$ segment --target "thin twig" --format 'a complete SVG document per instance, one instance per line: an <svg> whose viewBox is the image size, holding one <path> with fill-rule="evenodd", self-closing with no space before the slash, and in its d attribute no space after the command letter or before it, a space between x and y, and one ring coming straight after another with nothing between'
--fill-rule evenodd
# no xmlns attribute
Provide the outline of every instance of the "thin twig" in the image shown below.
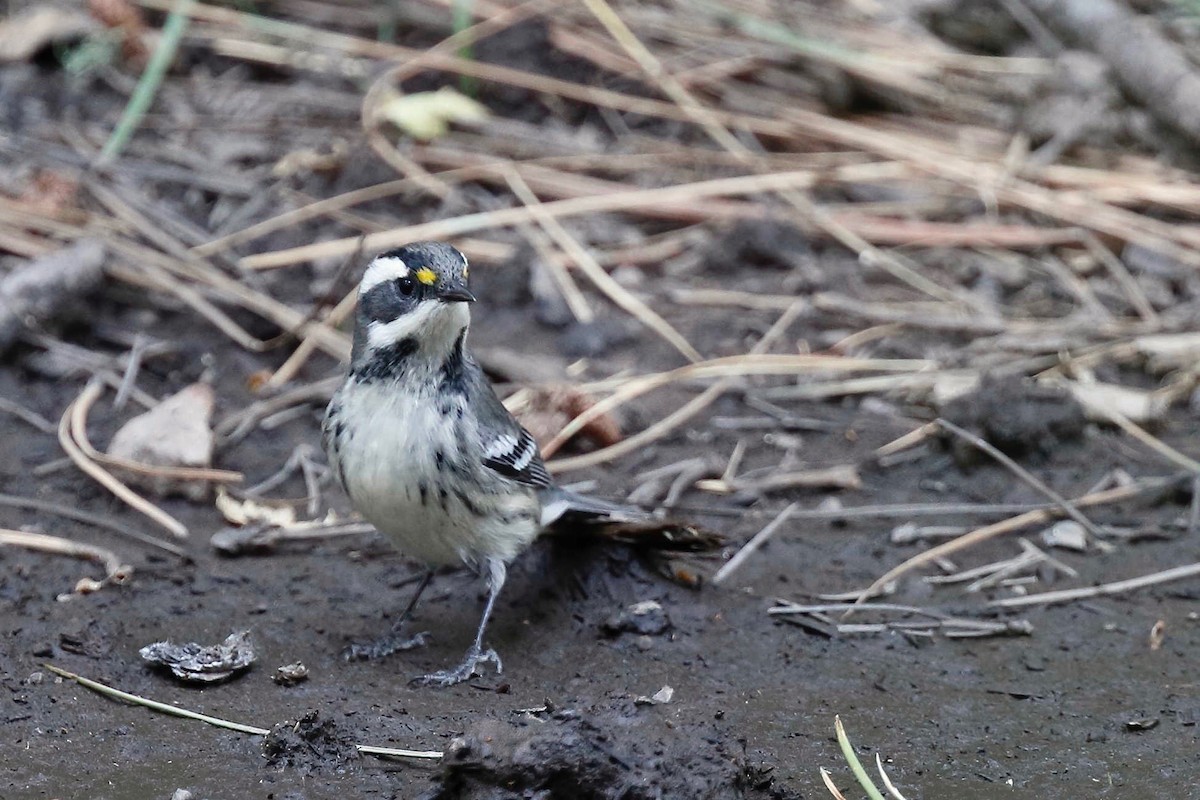
<svg viewBox="0 0 1200 800"><path fill-rule="evenodd" d="M78 398L66 407L58 427L58 437L60 445L74 464L120 499L174 535L178 538L187 538L189 534L186 526L173 517L132 491L114 476L89 458L83 450L71 437L70 430L75 406L82 398L89 406L104 390L100 384L92 382L88 384Z"/></svg>
<svg viewBox="0 0 1200 800"><path fill-rule="evenodd" d="M514 192L525 206L532 212L535 220L591 281L602 292L615 304L665 340L689 360L695 363L703 359L700 353L672 326L664 319L613 279L562 225L556 218L544 212L544 206L517 172L510 168L505 174Z"/></svg>
<svg viewBox="0 0 1200 800"><path fill-rule="evenodd" d="M231 721L160 702L122 691L48 663L43 663L45 668L58 675L78 683L105 696L123 701L172 716L199 721L216 727L257 736L265 736L270 733L270 729ZM443 754L439 751L421 751L363 745L355 745L356 749L364 754L426 759L440 759Z"/></svg>
<svg viewBox="0 0 1200 800"><path fill-rule="evenodd" d="M990 606L1002 608L1011 608L1060 603L1083 599L1121 594L1139 589L1200 575L1200 562L1197 562L1126 580L1073 589L1067 589L995 600L990 602Z"/></svg>
<svg viewBox="0 0 1200 800"><path fill-rule="evenodd" d="M80 558L101 563L105 570L105 581L120 583L127 579L132 573L132 568L126 564L114 553L108 549L51 535L5 529L0 529L0 545L17 546L38 551Z"/></svg>
<svg viewBox="0 0 1200 800"><path fill-rule="evenodd" d="M1019 530L1032 525L1050 521L1059 515L1061 508L1031 511L979 528L950 541L938 545L913 557L890 569L859 593L856 604L875 596L886 586L911 571L927 564L1001 535ZM1102 505L1127 499L1169 485L1170 480L1158 479L1148 479L1140 482L1086 495L1072 502L1078 508ZM844 616L849 616L855 609L849 609Z"/></svg>
<svg viewBox="0 0 1200 800"><path fill-rule="evenodd" d="M164 541L135 529L126 523L118 522L62 504L48 501L11 495L0 494L0 505L16 508L22 508L56 515L104 529L119 535L126 536L149 546L163 550L180 558L188 558L186 551L174 544Z"/></svg>
<svg viewBox="0 0 1200 800"><path fill-rule="evenodd" d="M1089 533L1098 538L1103 536L1103 532L1065 498L1000 451L984 439L943 418L939 418L935 421L938 426L960 438L983 452L998 462L1024 482L1061 507L1066 514L1085 528Z"/></svg>
<svg viewBox="0 0 1200 800"><path fill-rule="evenodd" d="M793 502L786 507L769 523L758 532L725 564L714 575L711 580L712 585L720 585L750 557L756 551L769 540L798 507L799 503Z"/></svg>

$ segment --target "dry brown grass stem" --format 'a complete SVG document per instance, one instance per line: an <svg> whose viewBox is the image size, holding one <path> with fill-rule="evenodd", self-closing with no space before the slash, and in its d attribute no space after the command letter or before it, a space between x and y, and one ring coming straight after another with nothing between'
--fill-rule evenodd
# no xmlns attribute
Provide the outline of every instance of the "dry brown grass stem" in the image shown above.
<svg viewBox="0 0 1200 800"><path fill-rule="evenodd" d="M76 399L65 410L58 425L58 437L60 445L75 465L128 505L178 538L187 538L188 530L181 522L137 494L109 472L89 458L82 448L72 438L71 429L77 405L84 408L85 412L103 394L103 386L97 382L90 382Z"/></svg>
<svg viewBox="0 0 1200 800"><path fill-rule="evenodd" d="M1090 196L1052 191L1009 175L1002 164L980 164L963 156L955 157L926 144L916 144L912 137L897 137L893 132L796 108L786 110L777 120L747 114L707 109L706 114L722 126L742 128L753 133L786 140L798 137L813 137L913 164L922 170L995 195L1001 201L1142 245L1191 265L1200 264L1200 254L1190 248L1200 240L1200 233L1113 207ZM676 104L634 96L444 54L422 55L423 51L349 35L320 30L297 23L271 20L268 32L296 42L316 43L352 54L392 60L424 59L428 67L555 95L593 105L694 123L693 112ZM198 3L190 9L191 17L247 30L262 30L264 22L259 16ZM143 6L169 10L171 0L139 0Z"/></svg>
<svg viewBox="0 0 1200 800"><path fill-rule="evenodd" d="M1103 414L1111 422L1133 438L1140 442L1170 463L1182 468L1192 474L1200 476L1200 463L1178 451L1131 420L1115 408L1090 403L1089 408Z"/></svg>
<svg viewBox="0 0 1200 800"><path fill-rule="evenodd" d="M132 573L132 567L126 564L112 551L98 546L74 541L53 535L5 529L0 529L0 545L15 546L47 553L84 559L100 563L105 568L105 582L120 582L128 578Z"/></svg>
<svg viewBox="0 0 1200 800"><path fill-rule="evenodd" d="M657 86L669 97L723 149L743 159L748 167L761 171L765 167L752 150L731 134L722 121L673 78L656 57L640 41L605 0L582 0L618 42L637 62ZM896 255L881 251L839 222L798 192L783 188L776 191L779 196L796 210L805 221L823 230L840 243L857 254L864 265L878 267L918 291L946 302L974 306L976 301L966 293L945 288L922 275L914 265Z"/></svg>
<svg viewBox="0 0 1200 800"><path fill-rule="evenodd" d="M1020 480L1033 488L1061 508L1065 514L1081 525L1092 535L1098 537L1103 535L1097 526L1081 513L1075 505L984 439L945 419L940 418L935 421L937 426L975 447L1003 466Z"/></svg>
<svg viewBox="0 0 1200 800"><path fill-rule="evenodd" d="M642 324L657 334L692 362L703 360L701 354L673 327L664 319L622 286L605 271L582 245L551 215L545 213L544 206L517 172L511 169L506 172L510 186L518 198L532 213L535 220L594 285L615 304L630 314Z"/></svg>
<svg viewBox="0 0 1200 800"><path fill-rule="evenodd" d="M87 433L87 418L92 406L102 393L102 386L95 384L100 388L95 392L85 392L71 405L70 434L72 439L86 457L104 466L145 475L153 475L175 480L206 481L225 484L242 482L245 476L240 472L219 469L154 465L111 456L95 449L91 443Z"/></svg>
<svg viewBox="0 0 1200 800"><path fill-rule="evenodd" d="M856 605L880 594L886 586L912 571L1001 535L1021 530L1029 526L1047 522L1061 516L1061 508L1030 511L974 530L922 552L887 571L860 593L855 601ZM1076 508L1082 508L1108 504L1131 498L1145 492L1162 486L1162 481L1144 481L1088 494L1071 501ZM847 611L846 616L853 612Z"/></svg>
<svg viewBox="0 0 1200 800"><path fill-rule="evenodd" d="M932 362L917 360L889 360L861 359L822 355L770 355L753 352L749 354L725 357L696 363L665 372L636 376L622 380L610 396L599 401L566 425L544 449L547 458L591 421L646 393L681 381L716 377L723 380L754 375L794 375L876 371L919 372L932 368Z"/></svg>
<svg viewBox="0 0 1200 800"><path fill-rule="evenodd" d="M998 599L990 602L990 606L1000 608L1013 608L1052 604L1084 599L1121 594L1147 587L1175 581L1200 575L1200 563L1192 563L1129 579L1097 585L1052 591L1028 595Z"/></svg>
<svg viewBox="0 0 1200 800"><path fill-rule="evenodd" d="M620 442L588 454L552 461L547 465L551 472L561 472L593 466L632 452L656 440L698 414L734 385L734 377L744 374L748 363L762 359L801 359L814 357L796 356L771 357L764 354L786 331L803 310L803 304L799 300L783 312L747 355L709 362L721 377L718 381L684 405L646 429ZM599 415L630 399L626 396L614 401L626 388L622 387L612 396L595 404L570 422L544 449L551 455L585 425ZM646 376L645 380L632 379L635 397L660 385L691 376L695 377L710 368L703 363L690 365L656 376Z"/></svg>
<svg viewBox="0 0 1200 800"><path fill-rule="evenodd" d="M702 198L751 194L787 187L811 185L817 177L812 171L802 170L778 173L722 178L650 189L637 189L597 196L576 197L542 204L542 212L557 218L604 212L623 211L635 212L640 209ZM419 240L452 238L470 233L534 221L534 212L525 206L476 213L402 227L366 236L361 247L367 251L377 251ZM238 264L245 269L267 269L320 259L349 255L359 247L360 237L349 237L243 257Z"/></svg>

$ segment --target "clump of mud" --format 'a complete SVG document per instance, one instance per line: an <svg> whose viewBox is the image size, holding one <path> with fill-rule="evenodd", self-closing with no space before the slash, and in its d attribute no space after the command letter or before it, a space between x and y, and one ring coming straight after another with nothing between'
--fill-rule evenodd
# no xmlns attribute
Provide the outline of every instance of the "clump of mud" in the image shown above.
<svg viewBox="0 0 1200 800"><path fill-rule="evenodd" d="M666 797L687 797L696 800L739 800L743 798L776 798L784 800L795 796L773 786L770 767L750 764L726 751L719 737L693 737L673 736L670 740L610 735L595 721L573 711L561 711L549 720L535 720L520 724L506 724L493 720L481 721L448 746L436 788L422 796L422 800L514 800L533 797L542 800L647 800Z"/></svg>
<svg viewBox="0 0 1200 800"><path fill-rule="evenodd" d="M310 710L297 720L288 720L275 725L264 739L262 746L263 755L271 766L295 768L308 772L344 772L358 766L360 755L350 736L341 730L332 719L321 719L317 710Z"/></svg>
<svg viewBox="0 0 1200 800"><path fill-rule="evenodd" d="M1038 384L1030 380L1008 377L984 378L976 391L947 403L943 416L959 425L975 432L1003 452L1014 457L1029 455L1049 456L1063 443L1078 440L1082 435L1087 422L1080 403L1064 389ZM980 459L980 454L971 446L956 440L954 444L956 458L969 463Z"/></svg>

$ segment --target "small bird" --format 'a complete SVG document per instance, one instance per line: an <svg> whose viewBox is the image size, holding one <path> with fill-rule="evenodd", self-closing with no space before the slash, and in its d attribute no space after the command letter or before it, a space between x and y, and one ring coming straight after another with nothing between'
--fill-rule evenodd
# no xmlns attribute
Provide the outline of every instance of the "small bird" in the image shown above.
<svg viewBox="0 0 1200 800"><path fill-rule="evenodd" d="M473 295L468 288L469 262L460 251L442 242L408 244L373 258L359 284L350 368L347 378L331 399L321 428L330 465L353 505L404 553L429 565L408 605L389 636L373 644L352 646L349 657L374 658L423 644L424 634L405 638L401 630L438 566L466 564L485 577L488 595L475 638L459 666L414 679L421 684L447 686L467 680L487 661L502 671L499 655L484 644L485 630L506 577L506 565L554 523L642 524L652 520L645 512L586 497L556 486L546 469L535 440L506 409L466 345Z"/></svg>

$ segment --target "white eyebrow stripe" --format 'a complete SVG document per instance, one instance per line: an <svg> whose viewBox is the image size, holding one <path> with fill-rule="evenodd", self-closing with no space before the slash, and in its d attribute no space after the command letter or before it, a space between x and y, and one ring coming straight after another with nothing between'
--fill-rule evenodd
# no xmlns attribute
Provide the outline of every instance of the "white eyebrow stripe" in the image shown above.
<svg viewBox="0 0 1200 800"><path fill-rule="evenodd" d="M359 290L359 296L364 295L375 286L388 281L408 276L410 271L407 265L399 258L392 256L376 258L369 264L360 283Z"/></svg>

